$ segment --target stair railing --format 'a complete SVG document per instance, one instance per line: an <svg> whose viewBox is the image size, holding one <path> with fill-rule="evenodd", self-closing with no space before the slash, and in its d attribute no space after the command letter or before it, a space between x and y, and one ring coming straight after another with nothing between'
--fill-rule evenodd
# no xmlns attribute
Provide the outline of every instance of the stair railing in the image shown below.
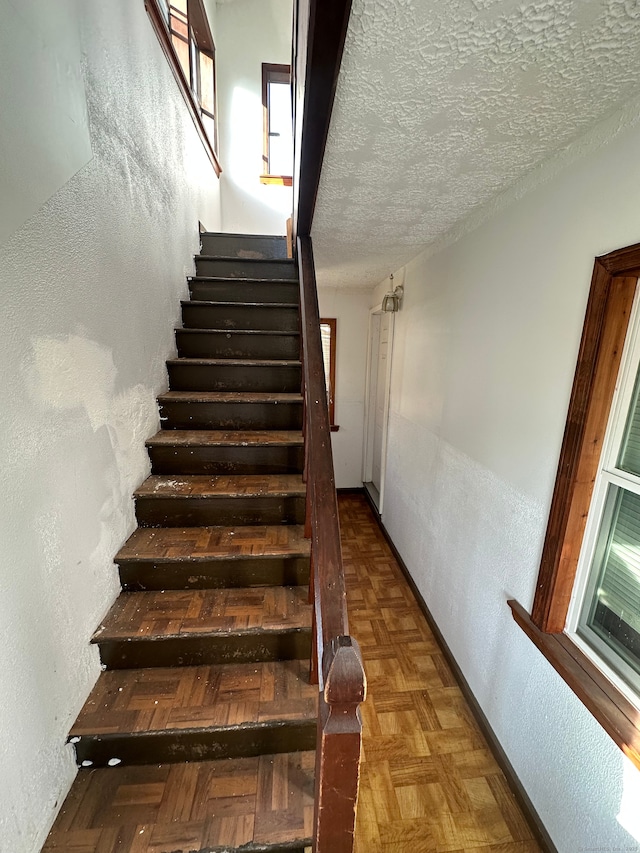
<svg viewBox="0 0 640 853"><path fill-rule="evenodd" d="M358 790L362 728L359 706L366 696L366 680L358 643L349 634L346 598L346 586L342 560L336 490L335 485L316 284L310 237L298 237L297 244L301 311L305 452L305 475L307 491L306 533L311 540L310 600L313 605L313 647L311 663L312 679L319 684L319 705L315 784L314 853L352 853Z"/></svg>

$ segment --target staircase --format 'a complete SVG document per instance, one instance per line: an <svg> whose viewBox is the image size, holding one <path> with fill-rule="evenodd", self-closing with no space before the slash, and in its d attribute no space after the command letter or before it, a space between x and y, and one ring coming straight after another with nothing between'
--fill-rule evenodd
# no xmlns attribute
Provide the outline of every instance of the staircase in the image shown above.
<svg viewBox="0 0 640 853"><path fill-rule="evenodd" d="M308 683L312 612L308 603L309 543L304 537L305 506L298 289L296 267L286 256L284 238L204 234L195 277L189 280L190 299L182 304L183 327L176 330L178 357L167 362L170 390L159 397L162 430L147 442L153 472L134 494L138 527L116 556L123 592L94 635L104 669L69 735L81 769L42 851L90 853L207 853L238 850L272 853L302 851L311 844L318 687Z"/></svg>

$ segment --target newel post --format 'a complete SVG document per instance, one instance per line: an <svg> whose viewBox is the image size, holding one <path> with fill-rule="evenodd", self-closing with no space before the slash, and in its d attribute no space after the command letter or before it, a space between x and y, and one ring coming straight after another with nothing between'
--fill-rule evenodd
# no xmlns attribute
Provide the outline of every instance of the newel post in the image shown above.
<svg viewBox="0 0 640 853"><path fill-rule="evenodd" d="M316 780L314 853L352 853L359 779L362 727L359 706L366 696L366 680L359 647L356 641L348 636L339 636L325 650L324 658L330 662L324 681L324 689L319 698L319 718L316 760Z"/></svg>

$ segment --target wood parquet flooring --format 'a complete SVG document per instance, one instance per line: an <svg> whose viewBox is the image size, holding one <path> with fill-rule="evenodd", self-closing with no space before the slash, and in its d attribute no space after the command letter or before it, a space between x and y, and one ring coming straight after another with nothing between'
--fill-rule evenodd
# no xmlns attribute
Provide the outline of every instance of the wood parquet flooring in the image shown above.
<svg viewBox="0 0 640 853"><path fill-rule="evenodd" d="M147 446L157 446L172 445L179 441L190 446L226 446L245 445L278 446L303 445L302 432L291 430L256 430L252 431L212 430L166 430L159 432L147 441Z"/></svg>
<svg viewBox="0 0 640 853"><path fill-rule="evenodd" d="M175 590L121 593L93 638L93 643L109 639L124 639L132 637L172 637L188 635L256 631L279 631L309 628L311 624L311 609L308 603L308 587L268 587L190 590Z"/></svg>
<svg viewBox="0 0 640 853"><path fill-rule="evenodd" d="M140 733L173 729L191 729L216 726L239 726L247 724L290 719L315 721L317 713L317 686L308 683L309 663L305 659L192 667L153 668L105 671L98 680L70 733L74 737L90 734Z"/></svg>
<svg viewBox="0 0 640 853"><path fill-rule="evenodd" d="M292 495L306 495L305 487L300 474L264 475L150 475L134 493L134 497L156 497L167 496L171 498L221 496L232 497Z"/></svg>
<svg viewBox="0 0 640 853"><path fill-rule="evenodd" d="M250 853L261 845L310 838L313 814L313 786L314 752L297 752L230 760L98 769L80 773L43 848L42 853L112 853L122 850L128 853L168 853L172 851L226 851L242 847Z"/></svg>
<svg viewBox="0 0 640 853"><path fill-rule="evenodd" d="M304 538L304 528L300 525L279 525L245 526L239 525L232 527L158 528L138 528L120 550L115 560L147 559L151 560L174 559L204 560L219 558L231 559L237 557L263 555L267 556L292 554L309 556L310 550L309 540Z"/></svg>
<svg viewBox="0 0 640 853"><path fill-rule="evenodd" d="M361 646L368 680L368 698L361 708L364 726L361 780L354 853L540 853L540 849L450 670L448 664L380 530L364 496L346 494L339 497L342 544L347 583L350 630Z"/></svg>

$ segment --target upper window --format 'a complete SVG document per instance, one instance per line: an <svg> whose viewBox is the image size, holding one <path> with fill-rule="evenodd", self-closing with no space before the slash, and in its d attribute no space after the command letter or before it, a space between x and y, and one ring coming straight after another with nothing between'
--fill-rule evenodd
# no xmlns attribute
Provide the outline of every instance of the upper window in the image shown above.
<svg viewBox="0 0 640 853"><path fill-rule="evenodd" d="M263 171L261 182L292 186L293 154L292 102L290 65L262 63L263 141Z"/></svg>
<svg viewBox="0 0 640 853"><path fill-rule="evenodd" d="M217 130L215 46L202 0L145 0L145 5L195 123L218 175L221 171L217 158Z"/></svg>
<svg viewBox="0 0 640 853"><path fill-rule="evenodd" d="M596 259L592 283L539 574L531 616L516 602L510 602L514 617L619 746L640 768L640 299L637 295L640 270L640 244Z"/></svg>
<svg viewBox="0 0 640 853"><path fill-rule="evenodd" d="M336 318L324 318L320 320L321 337L329 416L330 426L333 432L339 428L335 425L335 393L336 371L336 336L337 323Z"/></svg>

